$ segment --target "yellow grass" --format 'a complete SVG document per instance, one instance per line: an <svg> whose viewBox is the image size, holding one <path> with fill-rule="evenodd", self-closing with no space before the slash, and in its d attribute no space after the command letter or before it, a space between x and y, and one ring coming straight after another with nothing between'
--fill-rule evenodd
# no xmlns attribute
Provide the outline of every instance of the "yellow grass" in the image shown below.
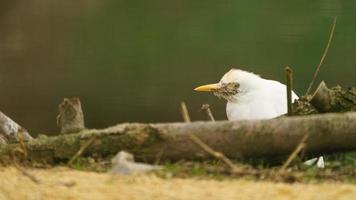
<svg viewBox="0 0 356 200"><path fill-rule="evenodd" d="M158 199L200 199L207 200L212 199L216 200L220 199L225 200L233 199L246 200L252 199L256 200L261 199L301 199L305 200L312 199L321 199L325 200L338 199L356 199L356 186L348 184L334 183L310 184L289 184L266 182L257 182L242 180L228 180L220 181L216 180L182 179L178 178L164 179L158 177L154 175L120 176L90 172L77 171L66 168L38 169L26 170L39 179L41 183L37 184L32 181L15 168L0 168L0 199L5 200L9 199L18 200L53 200L60 199L70 200L83 199L88 200L92 199L99 200L103 199L108 200L126 200L145 199L149 200Z"/></svg>

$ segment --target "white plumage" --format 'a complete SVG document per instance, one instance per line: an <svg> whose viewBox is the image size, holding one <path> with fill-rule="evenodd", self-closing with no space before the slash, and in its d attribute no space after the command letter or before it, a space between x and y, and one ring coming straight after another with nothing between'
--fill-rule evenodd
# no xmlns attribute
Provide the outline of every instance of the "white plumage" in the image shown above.
<svg viewBox="0 0 356 200"><path fill-rule="evenodd" d="M283 114L287 113L287 94L285 85L277 81L265 79L255 74L245 71L237 69L232 69L223 76L219 83L206 85L198 87L194 90L199 91L207 91L212 92L217 96L221 97L227 100L226 110L227 116L229 120L241 120L264 119L274 118ZM299 98L293 91L292 96L292 101Z"/></svg>

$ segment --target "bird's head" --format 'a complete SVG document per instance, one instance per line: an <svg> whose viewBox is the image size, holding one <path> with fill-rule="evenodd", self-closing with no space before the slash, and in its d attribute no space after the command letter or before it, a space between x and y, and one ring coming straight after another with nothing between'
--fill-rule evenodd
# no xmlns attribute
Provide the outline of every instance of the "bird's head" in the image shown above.
<svg viewBox="0 0 356 200"><path fill-rule="evenodd" d="M250 72L245 71L237 69L232 69L224 75L218 83L204 85L198 87L194 89L196 91L211 92L215 95L228 101L236 101L237 97L252 90L260 85L260 80L263 80L259 76Z"/></svg>

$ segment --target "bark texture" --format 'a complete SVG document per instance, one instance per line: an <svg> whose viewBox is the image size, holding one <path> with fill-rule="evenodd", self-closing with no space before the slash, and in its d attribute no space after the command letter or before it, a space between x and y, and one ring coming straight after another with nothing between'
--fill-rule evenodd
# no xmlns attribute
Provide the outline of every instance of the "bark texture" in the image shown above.
<svg viewBox="0 0 356 200"><path fill-rule="evenodd" d="M85 150L85 155L111 156L122 150L128 151L134 154L137 159L154 162L159 156L159 160L186 160L211 158L201 148L191 141L190 134L194 134L215 150L223 153L230 158L242 157L254 157L288 155L293 151L303 137L308 134L306 153L323 153L352 150L356 150L356 111L342 114L331 114L278 118L269 120L241 121L227 122L229 121L181 123L149 124L122 124L102 130L85 130L80 133L39 138L24 144L27 156L23 159L52 163L59 160L69 160L91 137L96 137L95 142ZM19 144L6 145L0 149L0 157L11 156L16 149L20 148Z"/></svg>
<svg viewBox="0 0 356 200"><path fill-rule="evenodd" d="M328 88L324 81L322 81L319 85L312 98L311 98L310 102L318 111L322 113L329 112L339 112L352 111L356 111L356 87L344 89L339 86L337 86L331 89Z"/></svg>
<svg viewBox="0 0 356 200"><path fill-rule="evenodd" d="M15 122L10 118L4 114L5 113L0 112L0 146L4 144L14 142L27 141L32 139L32 136L28 133L26 129L23 128Z"/></svg>
<svg viewBox="0 0 356 200"><path fill-rule="evenodd" d="M308 95L304 96L297 100L293 104L293 111L294 115L307 115L319 113L334 112L341 112L356 111L356 87L347 88L343 88L339 86L336 86L330 89L326 85L324 81L322 81L316 90L313 95Z"/></svg>
<svg viewBox="0 0 356 200"><path fill-rule="evenodd" d="M292 106L293 108L293 115L300 116L310 115L313 114L317 114L319 113L311 103L310 104L311 95L301 96L298 100L295 100Z"/></svg>
<svg viewBox="0 0 356 200"><path fill-rule="evenodd" d="M84 116L82 110L80 99L75 97L76 98L64 98L63 102L59 105L59 113L57 117L57 124L60 128L60 133L62 134L75 133L85 129L84 120Z"/></svg>

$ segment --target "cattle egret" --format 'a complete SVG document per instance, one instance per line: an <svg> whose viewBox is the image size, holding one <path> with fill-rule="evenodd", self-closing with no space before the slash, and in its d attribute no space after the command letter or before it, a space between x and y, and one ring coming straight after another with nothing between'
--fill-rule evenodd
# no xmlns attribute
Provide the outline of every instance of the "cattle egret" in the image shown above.
<svg viewBox="0 0 356 200"><path fill-rule="evenodd" d="M200 91L211 92L215 95L226 100L227 100L226 113L229 120L242 120L265 119L273 118L287 113L287 98L286 85L283 84L277 81L265 79L256 74L238 69L232 69L223 76L219 83L205 85L195 88L196 91ZM292 101L298 99L298 96L292 91Z"/></svg>

